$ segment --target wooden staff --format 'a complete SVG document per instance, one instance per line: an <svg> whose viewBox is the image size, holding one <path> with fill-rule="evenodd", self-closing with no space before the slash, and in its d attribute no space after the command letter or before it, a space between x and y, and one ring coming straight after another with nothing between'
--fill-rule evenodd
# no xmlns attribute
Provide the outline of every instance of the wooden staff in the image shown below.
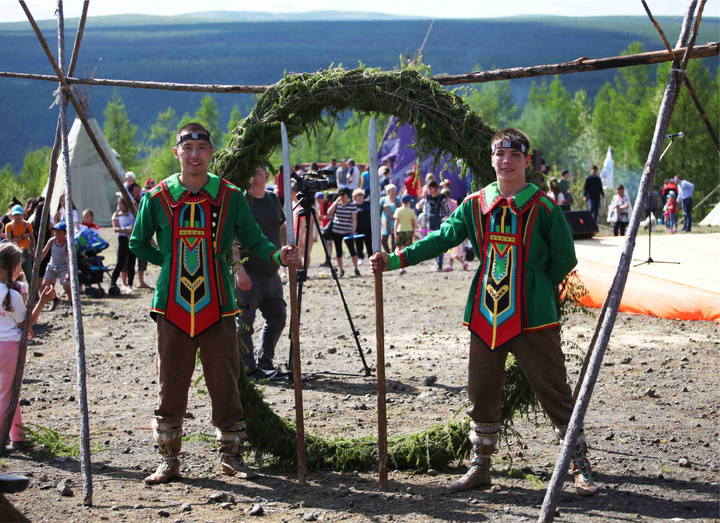
<svg viewBox="0 0 720 523"><path fill-rule="evenodd" d="M384 307L382 269L374 272L374 289L376 321L376 358L378 413L379 482L382 488L388 488L387 455L387 425L386 402L385 356L384 347ZM379 205L380 193L378 174L377 139L376 124L375 118L371 117L369 128L369 168L371 210L372 246L375 253L381 252L380 209Z"/></svg>
<svg viewBox="0 0 720 523"><path fill-rule="evenodd" d="M634 208L618 267L609 296L607 307L598 336L597 346L594 350L564 438L561 451L557 459L552 477L548 486L538 521L542 523L552 522L565 475L573 454L576 441L584 420L594 386L598 377L602 362L617 315L632 259L636 238L643 212L641 203ZM678 68L681 64L676 59L670 72L659 112L652 143L639 188L637 202L645 202L652 186L652 182L659 159L662 146L672 115L675 89L679 82ZM685 45L689 37L691 20L698 0L690 0L685 16L677 47Z"/></svg>
<svg viewBox="0 0 720 523"><path fill-rule="evenodd" d="M654 51L645 53L596 59L576 60L560 63L502 69L445 76L434 76L429 78L443 85L458 85L490 82L521 78L528 78L559 74L566 74L613 69L654 64L672 61L674 57L666 51ZM273 86L263 85L240 85L196 84L109 79L67 77L67 83L74 84L175 91L221 93L243 93L262 94ZM718 56L720 52L720 44L716 42L694 47L689 56L694 59ZM58 76L27 73L2 71L0 77L59 82ZM676 55L683 56L687 49L680 48L673 50Z"/></svg>
<svg viewBox="0 0 720 523"><path fill-rule="evenodd" d="M32 312L32 307L27 307L18 354L18 358L7 415L0 428L0 456L4 454L16 407L19 399L25 367L29 329L29 322ZM34 258L32 279L29 283L28 296L36 296L39 286L39 268L41 261L40 257L46 240L47 225L49 220L50 202L48 197L47 203L43 205L43 210L41 214L40 230L38 232L36 250ZM55 184L57 169L57 163L60 151L61 142L60 120L58 116L55 138L51 154L48 182L48 195L52 194ZM87 5L90 0L86 0L80 20L76 37L69 70L69 74L73 74L77 63L77 58L87 16Z"/></svg>
<svg viewBox="0 0 720 523"><path fill-rule="evenodd" d="M291 264L289 268L290 319L293 377L294 385L298 465L299 481L301 485L306 485L306 454L304 434L304 420L300 347L299 334L299 320L297 278L297 271L296 266ZM286 226L288 245L295 245L295 237L293 223L292 189L291 184L289 140L285 124L281 122L281 133L283 164L283 176L285 191L284 203L286 218Z"/></svg>

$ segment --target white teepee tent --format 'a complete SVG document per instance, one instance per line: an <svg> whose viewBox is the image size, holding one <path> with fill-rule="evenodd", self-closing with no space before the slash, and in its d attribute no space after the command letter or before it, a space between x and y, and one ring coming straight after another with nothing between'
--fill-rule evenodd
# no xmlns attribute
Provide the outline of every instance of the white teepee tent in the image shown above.
<svg viewBox="0 0 720 523"><path fill-rule="evenodd" d="M720 226L720 203L718 203L712 210L698 225L705 226Z"/></svg>
<svg viewBox="0 0 720 523"><path fill-rule="evenodd" d="M111 217L116 208L117 203L117 187L91 141L80 120L76 118L68 135L68 142L73 199L82 220L82 210L90 208L95 216L95 223L102 227L111 225ZM89 117L89 122L94 134L119 175L123 177L125 170L120 162L118 153L111 147L97 121L94 117ZM51 201L51 212L55 212L58 207L60 197L64 192L64 179L65 173L61 156L60 156L56 181ZM46 195L47 185L42 194Z"/></svg>

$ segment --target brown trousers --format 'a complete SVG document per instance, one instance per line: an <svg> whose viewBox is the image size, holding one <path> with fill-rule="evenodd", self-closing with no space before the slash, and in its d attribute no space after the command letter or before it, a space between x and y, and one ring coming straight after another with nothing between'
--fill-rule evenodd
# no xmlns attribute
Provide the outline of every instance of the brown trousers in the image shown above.
<svg viewBox="0 0 720 523"><path fill-rule="evenodd" d="M487 346L478 336L471 334L468 381L468 396L473 405L466 412L477 425L491 427L498 426L501 416L501 405L503 388L505 383L505 364L508 352L512 352L536 395L543 409L556 427L566 427L569 422L574 404L570 387L567 381L564 355L561 349L559 328L558 327L532 332L526 332L492 351Z"/></svg>
<svg viewBox="0 0 720 523"><path fill-rule="evenodd" d="M157 356L158 406L154 413L159 423L164 422L177 426L182 424L186 412L189 388L195 367L196 352L199 347L205 380L212 403L212 424L222 431L229 429L235 424L244 420L244 415L239 390L237 385L240 371L240 360L237 342L235 317L227 316L210 328L193 338L165 320L164 315L157 315L158 352Z"/></svg>

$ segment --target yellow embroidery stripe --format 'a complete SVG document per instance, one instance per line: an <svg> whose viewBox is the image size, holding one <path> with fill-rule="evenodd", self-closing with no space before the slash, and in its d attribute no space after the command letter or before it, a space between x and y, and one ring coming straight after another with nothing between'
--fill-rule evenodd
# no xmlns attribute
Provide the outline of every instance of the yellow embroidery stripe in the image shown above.
<svg viewBox="0 0 720 523"><path fill-rule="evenodd" d="M516 242L516 237L511 235L499 234L495 233L491 233L489 236L490 241L494 241L512 244L514 245Z"/></svg>
<svg viewBox="0 0 720 523"><path fill-rule="evenodd" d="M558 322L554 322L546 324L540 326L523 328L523 331L527 332L545 329L548 328L559 325Z"/></svg>
<svg viewBox="0 0 720 523"><path fill-rule="evenodd" d="M179 236L190 236L205 237L206 233L205 229L200 229L188 228L186 229L179 229L178 232Z"/></svg>
<svg viewBox="0 0 720 523"><path fill-rule="evenodd" d="M241 314L241 311L238 309L233 310L235 311L224 313L222 315L223 317L230 316L234 316L238 314Z"/></svg>

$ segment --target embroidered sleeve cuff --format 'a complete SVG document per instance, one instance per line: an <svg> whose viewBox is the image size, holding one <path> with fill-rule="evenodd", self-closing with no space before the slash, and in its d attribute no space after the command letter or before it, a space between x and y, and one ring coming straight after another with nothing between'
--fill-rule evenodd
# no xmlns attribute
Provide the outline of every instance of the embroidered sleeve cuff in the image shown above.
<svg viewBox="0 0 720 523"><path fill-rule="evenodd" d="M388 266L387 271L396 270L404 267L406 265L402 265L400 258L397 254L394 253L389 255L388 264Z"/></svg>
<svg viewBox="0 0 720 523"><path fill-rule="evenodd" d="M281 262L280 257L281 250L279 249L275 251L274 251L271 257L275 263L279 266L286 266Z"/></svg>

